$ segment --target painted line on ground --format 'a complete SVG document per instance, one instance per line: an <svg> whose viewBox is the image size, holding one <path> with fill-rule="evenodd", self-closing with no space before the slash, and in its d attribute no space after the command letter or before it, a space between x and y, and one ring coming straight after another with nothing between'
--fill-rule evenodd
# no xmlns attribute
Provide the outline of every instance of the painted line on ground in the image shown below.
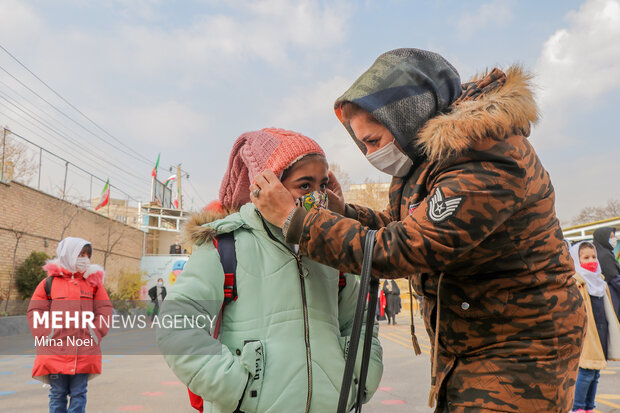
<svg viewBox="0 0 620 413"><path fill-rule="evenodd" d="M409 343L412 347L411 339L410 337L404 338L401 337L397 335L382 333L385 335L383 336L388 336L406 343ZM431 349L430 345L418 342L421 348L425 348L429 350Z"/></svg>
<svg viewBox="0 0 620 413"><path fill-rule="evenodd" d="M389 336L379 333L379 336L387 339L403 346L408 348L413 349L413 347L411 343L406 343L398 339L393 338ZM422 353L424 353L430 355L430 352L427 351L423 349L421 349Z"/></svg>
<svg viewBox="0 0 620 413"><path fill-rule="evenodd" d="M598 398L612 400L620 400L620 395L612 394L598 394L596 397Z"/></svg>
<svg viewBox="0 0 620 413"><path fill-rule="evenodd" d="M380 402L383 405L403 405L407 403L403 400L385 400Z"/></svg>
<svg viewBox="0 0 620 413"><path fill-rule="evenodd" d="M0 396L2 396L14 394L17 392L15 391L0 391Z"/></svg>
<svg viewBox="0 0 620 413"><path fill-rule="evenodd" d="M599 398L600 397L596 397L595 400L597 402L607 406L615 408L620 409L620 404L613 403Z"/></svg>
<svg viewBox="0 0 620 413"><path fill-rule="evenodd" d="M411 339L411 335L409 330L401 332L393 331L380 330L380 332L388 334L392 334L398 337L406 340L410 340ZM418 342L422 344L422 343L425 344L430 345L430 341L425 331L424 331L423 335L416 331L416 337L418 338Z"/></svg>

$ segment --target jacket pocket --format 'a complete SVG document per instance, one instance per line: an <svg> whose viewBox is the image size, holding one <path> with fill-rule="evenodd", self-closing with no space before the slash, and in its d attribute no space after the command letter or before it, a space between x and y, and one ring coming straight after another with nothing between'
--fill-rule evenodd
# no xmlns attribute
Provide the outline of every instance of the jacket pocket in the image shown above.
<svg viewBox="0 0 620 413"><path fill-rule="evenodd" d="M457 317L467 319L481 319L495 317L500 317L504 315L509 296L508 290L490 291L481 294L477 292L469 295L467 290L457 289L446 287L444 292L441 293L441 303L442 309L446 308Z"/></svg>
<svg viewBox="0 0 620 413"><path fill-rule="evenodd" d="M256 412L264 379L265 367L265 363L264 344L259 340L246 340L240 358L240 362L249 371L249 378L239 407L242 412Z"/></svg>

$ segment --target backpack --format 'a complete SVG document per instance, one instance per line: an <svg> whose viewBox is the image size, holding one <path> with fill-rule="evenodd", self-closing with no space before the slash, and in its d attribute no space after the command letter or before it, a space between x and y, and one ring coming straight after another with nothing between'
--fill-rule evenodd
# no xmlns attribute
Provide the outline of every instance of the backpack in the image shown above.
<svg viewBox="0 0 620 413"><path fill-rule="evenodd" d="M237 300L236 271L237 264L234 233L225 233L217 236L213 242L220 255L220 259L225 276L224 285L224 300L217 319L213 334L213 338L217 339L219 335L219 331L225 306L230 303ZM201 396L197 395L187 388L191 406L200 412L203 412L204 401ZM339 293L346 285L346 278L343 272L339 273Z"/></svg>
<svg viewBox="0 0 620 413"><path fill-rule="evenodd" d="M51 301L52 299L51 294L51 290L54 277L52 276L47 276L45 281L44 290L46 294L48 300ZM98 288L99 287L93 287L93 300Z"/></svg>

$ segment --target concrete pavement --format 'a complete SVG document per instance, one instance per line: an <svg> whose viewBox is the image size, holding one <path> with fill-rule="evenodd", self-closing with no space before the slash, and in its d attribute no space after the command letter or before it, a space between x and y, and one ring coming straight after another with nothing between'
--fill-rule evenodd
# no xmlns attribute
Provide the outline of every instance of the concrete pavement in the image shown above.
<svg viewBox="0 0 620 413"><path fill-rule="evenodd" d="M186 390L170 370L161 356L112 355L103 357L103 374L89 383L87 412L118 412L129 411L152 412L192 412L188 402ZM384 358L385 368L381 386L371 401L363 407L363 412L370 413L432 412L427 405L430 377L430 344L419 317L416 321L416 329L423 353L419 356L414 355L409 334L408 314L402 313L397 320L399 324L391 327L382 322L380 329L380 338L384 348ZM34 355L0 356L0 412L48 412L48 390L43 388L40 382L30 379ZM597 399L597 412L620 412L620 362L613 362L602 372Z"/></svg>

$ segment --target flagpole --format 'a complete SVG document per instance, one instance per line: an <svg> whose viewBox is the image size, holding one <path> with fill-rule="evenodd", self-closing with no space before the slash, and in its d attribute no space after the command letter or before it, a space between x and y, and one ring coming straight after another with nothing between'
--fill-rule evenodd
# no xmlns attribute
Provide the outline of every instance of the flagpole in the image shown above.
<svg viewBox="0 0 620 413"><path fill-rule="evenodd" d="M111 188L108 182L108 194L107 211L107 215L109 219L110 217L110 213L111 195Z"/></svg>

